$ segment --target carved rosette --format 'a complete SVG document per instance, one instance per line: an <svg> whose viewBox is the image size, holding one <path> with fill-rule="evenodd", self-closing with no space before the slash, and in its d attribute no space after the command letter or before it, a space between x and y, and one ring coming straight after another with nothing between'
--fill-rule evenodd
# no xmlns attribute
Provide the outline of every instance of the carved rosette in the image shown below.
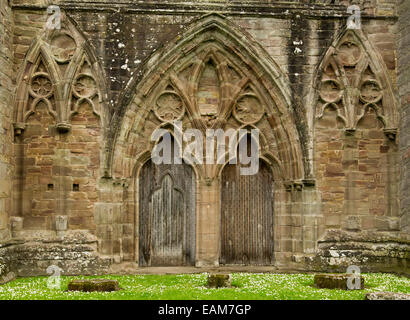
<svg viewBox="0 0 410 320"><path fill-rule="evenodd" d="M185 108L181 98L175 91L169 90L164 90L157 99L155 104L154 111L155 115L162 121L166 122L170 122L181 119L185 112Z"/></svg>
<svg viewBox="0 0 410 320"><path fill-rule="evenodd" d="M39 98L49 98L53 93L53 86L49 77L47 73L41 72L35 74L34 75L31 80L30 87L30 92L34 97Z"/></svg>
<svg viewBox="0 0 410 320"><path fill-rule="evenodd" d="M56 112L55 93L55 89L52 82L51 78L50 73L44 62L44 57L40 54L37 58L37 60L31 73L23 78L27 80L28 94L28 98L24 102L24 117L22 123L24 123L28 119L31 114L35 113L37 105L41 102L46 104L49 113L55 118L57 114ZM19 126L24 129L24 126Z"/></svg>
<svg viewBox="0 0 410 320"><path fill-rule="evenodd" d="M235 105L233 110L233 114L236 120L243 124L253 124L259 121L262 117L264 113L264 109L262 104L261 104L260 100L255 94L251 93L246 93L239 97L239 98Z"/></svg>

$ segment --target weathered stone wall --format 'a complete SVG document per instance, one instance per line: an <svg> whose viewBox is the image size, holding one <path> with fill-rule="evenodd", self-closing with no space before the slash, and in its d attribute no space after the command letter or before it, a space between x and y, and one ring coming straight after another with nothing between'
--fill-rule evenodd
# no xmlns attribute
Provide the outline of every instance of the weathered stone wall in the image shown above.
<svg viewBox="0 0 410 320"><path fill-rule="evenodd" d="M402 0L399 23L394 0L330 1L296 1L284 4L266 0L242 1L123 1L55 1L68 16L63 23L63 31L69 35L59 39L45 29L49 0L11 0L12 11L5 0L1 2L0 41L5 44L0 50L0 89L0 118L6 134L1 136L0 145L5 151L0 154L0 240L8 236L8 216L22 217L23 227L13 229L14 238L20 238L22 242L13 246L14 268L21 275L44 274L48 259L57 255L70 273L82 273L74 265L74 256L93 262L96 251L116 262L136 260L138 236L137 170L152 130L161 123L155 116L141 111L140 102L153 100L155 95L144 91L163 77L179 55L152 71L154 65L180 42L205 14L219 12L225 16L213 19L233 26L230 31L239 33L249 46L262 52L258 59L272 61L289 100L285 129L292 133L288 138L273 139L272 131L281 129L280 125L264 122L259 126L268 136L268 148L285 152L291 143L300 144L296 153L304 164L292 159L281 159L293 174L275 179L275 260L279 267L288 268L333 269L336 264L342 272L348 263L360 264L367 270L407 270L408 243L401 240L409 234L408 136L408 65L408 4ZM320 97L322 80L348 81L326 71L328 59L344 32L348 15L345 8L350 4L358 4L362 10L362 27L356 40L364 57L373 63L370 69L345 69L356 77L364 76L382 87L382 100L373 103L361 119L348 117L360 115L361 109L349 109L348 103L326 107ZM218 265L219 227L219 187L216 175L209 177L207 170L198 170L197 182L198 231L197 265ZM81 229L97 237L86 246L63 243L56 236L56 218L67 217L69 231ZM87 52L88 66L81 65L81 51L77 51L62 63L60 55L73 42ZM42 86L51 93L32 92L28 88L38 72L49 79ZM259 62L250 59L249 75L258 70L259 81L267 82ZM397 133L396 100L398 87L401 98L401 130ZM11 90L15 90L16 117L11 121ZM75 81L80 73L90 75L94 79L80 85ZM90 269L102 270L109 259L99 263L89 262ZM355 90L344 92L344 103L358 96ZM197 44L193 41L182 49L186 58ZM14 203L10 204L11 172L14 172ZM14 161L10 159L12 151L12 121L15 125ZM244 57L248 48L232 47ZM90 87L98 91L97 98L89 98ZM384 259L372 254L373 243ZM331 97L335 90L331 85L324 94ZM366 109L363 94L359 107ZM228 126L235 127L234 120L228 119ZM76 63L80 66L78 73L73 67ZM94 254L87 260L89 250Z"/></svg>
<svg viewBox="0 0 410 320"><path fill-rule="evenodd" d="M12 157L13 145L12 137L13 133L12 126L12 117L13 111L11 107L13 84L12 64L13 62L13 50L12 46L13 32L12 11L7 1L1 1L0 4L0 241L7 239L9 237L8 224L8 220L11 208L11 199L12 195L11 190L13 170L12 163Z"/></svg>
<svg viewBox="0 0 410 320"><path fill-rule="evenodd" d="M20 239L15 239L5 244L0 245L0 283L10 281L16 276L52 275L57 269L56 267L60 268L60 275L75 275L79 274L90 275L103 274L107 272L112 260L110 257L102 256L98 253L98 242L96 237L91 235L87 232L75 231L67 233L63 239L49 238L43 235L35 239L28 240ZM51 267L52 271L47 269Z"/></svg>
<svg viewBox="0 0 410 320"><path fill-rule="evenodd" d="M400 105L400 140L399 144L401 169L400 182L400 207L401 225L404 236L410 237L410 132L409 128L410 124L410 55L409 51L410 45L410 5L409 1L401 0L398 8L399 12L398 33L397 45L398 47L398 82Z"/></svg>

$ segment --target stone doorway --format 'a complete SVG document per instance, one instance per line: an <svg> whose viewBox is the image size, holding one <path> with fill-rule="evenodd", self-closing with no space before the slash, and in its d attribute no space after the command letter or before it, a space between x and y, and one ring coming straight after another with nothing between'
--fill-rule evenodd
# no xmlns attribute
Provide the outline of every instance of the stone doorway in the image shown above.
<svg viewBox="0 0 410 320"><path fill-rule="evenodd" d="M139 266L191 266L195 264L195 250L196 246L195 235L195 175L193 170L188 164L166 164L156 165L150 159L141 169L139 180Z"/></svg>

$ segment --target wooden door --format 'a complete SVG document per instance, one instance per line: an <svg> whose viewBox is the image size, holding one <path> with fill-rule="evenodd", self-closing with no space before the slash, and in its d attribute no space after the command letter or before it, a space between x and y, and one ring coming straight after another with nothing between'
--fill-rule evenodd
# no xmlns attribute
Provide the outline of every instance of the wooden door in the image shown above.
<svg viewBox="0 0 410 320"><path fill-rule="evenodd" d="M195 261L195 179L193 169L186 164L155 165L150 159L141 170L139 182L139 266L175 266L194 265Z"/></svg>
<svg viewBox="0 0 410 320"><path fill-rule="evenodd" d="M260 161L259 172L254 175L240 175L240 166L228 164L224 169L222 175L221 216L221 251L220 264L269 265L273 262L273 179L271 171L263 161Z"/></svg>

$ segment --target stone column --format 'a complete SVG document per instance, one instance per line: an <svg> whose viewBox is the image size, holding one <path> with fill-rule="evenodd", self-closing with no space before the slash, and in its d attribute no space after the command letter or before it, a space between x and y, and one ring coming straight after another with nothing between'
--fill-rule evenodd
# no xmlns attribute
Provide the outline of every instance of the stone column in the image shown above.
<svg viewBox="0 0 410 320"><path fill-rule="evenodd" d="M215 266L219 265L219 253L220 215L219 210L220 206L219 191L219 183L217 179L211 180L206 179L205 181L198 181L197 208L197 226L196 231L197 235L196 252L196 266L200 267L203 266Z"/></svg>

